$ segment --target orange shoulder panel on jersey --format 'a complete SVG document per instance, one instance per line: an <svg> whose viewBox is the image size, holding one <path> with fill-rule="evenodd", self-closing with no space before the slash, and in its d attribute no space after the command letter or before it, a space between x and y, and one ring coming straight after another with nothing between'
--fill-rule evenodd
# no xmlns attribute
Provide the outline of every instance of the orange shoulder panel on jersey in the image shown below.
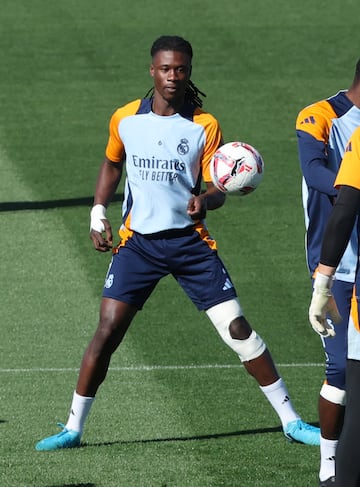
<svg viewBox="0 0 360 487"><path fill-rule="evenodd" d="M334 186L338 188L339 186L344 185L351 186L355 188L360 190L360 127L358 127L353 133L349 140L345 150L343 158L335 181Z"/></svg>
<svg viewBox="0 0 360 487"><path fill-rule="evenodd" d="M199 108L197 108L194 113L193 120L194 122L203 126L205 130L206 140L204 150L201 161L202 175L204 182L211 182L210 167L210 161L213 155L219 146L222 145L222 134L221 129L218 122L215 117Z"/></svg>
<svg viewBox="0 0 360 487"><path fill-rule="evenodd" d="M113 162L120 162L123 160L124 152L124 147L123 143L120 138L118 130L119 124L122 119L128 116L135 115L140 105L141 101L142 100L138 99L127 104L122 107L117 109L113 114L110 120L109 127L109 137L105 152L106 157Z"/></svg>
<svg viewBox="0 0 360 487"><path fill-rule="evenodd" d="M296 130L300 130L310 134L319 141L328 143L329 133L332 123L332 118L338 118L330 103L326 100L322 100L306 107L299 112L296 122Z"/></svg>

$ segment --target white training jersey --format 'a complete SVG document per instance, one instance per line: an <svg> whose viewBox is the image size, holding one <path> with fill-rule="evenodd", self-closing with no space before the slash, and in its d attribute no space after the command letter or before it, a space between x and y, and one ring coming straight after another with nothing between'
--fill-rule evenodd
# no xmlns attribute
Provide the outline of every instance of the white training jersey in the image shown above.
<svg viewBox="0 0 360 487"><path fill-rule="evenodd" d="M187 205L191 196L200 192L201 179L207 182L211 181L209 166L212 155L221 143L222 136L219 124L213 116L194 106L186 106L186 111L169 116L159 116L151 111L151 100L145 99L132 102L117 110L113 115L110 122L110 135L106 150L107 159L120 164L126 159L126 177L124 198L122 210L122 224L128 229L145 235L173 229L183 229L195 223L187 213Z"/></svg>

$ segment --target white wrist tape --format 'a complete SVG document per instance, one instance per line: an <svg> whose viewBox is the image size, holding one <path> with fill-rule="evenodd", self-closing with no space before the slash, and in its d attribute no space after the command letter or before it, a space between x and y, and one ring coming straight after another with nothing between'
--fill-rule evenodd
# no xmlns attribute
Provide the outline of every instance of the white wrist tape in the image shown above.
<svg viewBox="0 0 360 487"><path fill-rule="evenodd" d="M107 219L106 216L106 207L100 204L96 204L96 205L92 207L90 215L90 230L94 230L101 233L106 229L102 220Z"/></svg>

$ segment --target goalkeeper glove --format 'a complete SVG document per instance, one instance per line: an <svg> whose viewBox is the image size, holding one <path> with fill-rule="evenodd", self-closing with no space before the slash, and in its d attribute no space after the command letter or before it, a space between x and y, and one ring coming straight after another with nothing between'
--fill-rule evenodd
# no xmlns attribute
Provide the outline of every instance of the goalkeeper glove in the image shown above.
<svg viewBox="0 0 360 487"><path fill-rule="evenodd" d="M339 323L342 319L339 313L336 303L332 294L331 289L333 282L333 276L326 276L318 272L315 278L312 298L309 309L309 318L311 325L315 332L324 337L332 337L336 335L333 325L328 320L326 315L328 314L333 323Z"/></svg>

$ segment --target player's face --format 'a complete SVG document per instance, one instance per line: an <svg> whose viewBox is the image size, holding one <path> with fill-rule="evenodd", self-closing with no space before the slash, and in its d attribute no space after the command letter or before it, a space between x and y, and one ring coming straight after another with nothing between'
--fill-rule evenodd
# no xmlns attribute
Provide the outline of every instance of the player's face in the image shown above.
<svg viewBox="0 0 360 487"><path fill-rule="evenodd" d="M166 50L156 53L150 67L150 73L154 80L154 88L155 98L159 97L171 105L183 103L186 87L191 74L191 59L187 54L177 51Z"/></svg>

